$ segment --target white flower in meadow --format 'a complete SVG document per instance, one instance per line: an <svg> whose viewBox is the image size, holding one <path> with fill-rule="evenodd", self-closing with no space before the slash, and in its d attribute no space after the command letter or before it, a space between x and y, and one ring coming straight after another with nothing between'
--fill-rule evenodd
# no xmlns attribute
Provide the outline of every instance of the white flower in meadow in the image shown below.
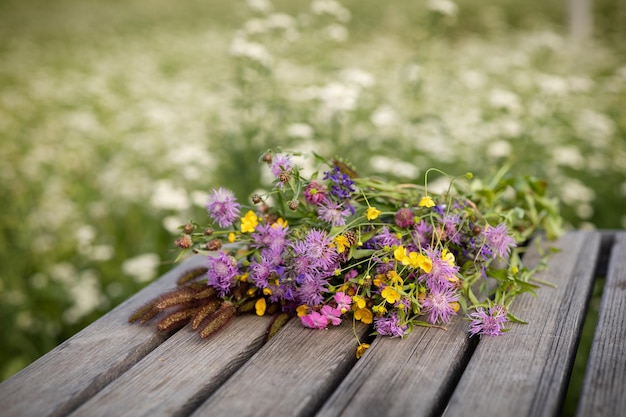
<svg viewBox="0 0 626 417"><path fill-rule="evenodd" d="M350 20L352 14L346 8L336 1L332 0L314 0L311 4L311 9L314 14L321 15L325 14L330 15L337 19L339 21L344 23Z"/></svg>
<svg viewBox="0 0 626 417"><path fill-rule="evenodd" d="M69 292L72 298L74 304L68 309L64 311L63 316L64 321L68 323L75 323L83 317L90 313L101 305L105 304L106 300L100 289L99 281L95 271L88 270L81 273L79 280L69 288Z"/></svg>
<svg viewBox="0 0 626 417"><path fill-rule="evenodd" d="M250 9L256 12L264 13L268 13L272 11L273 9L273 4L268 0L247 0L247 4Z"/></svg>
<svg viewBox="0 0 626 417"><path fill-rule="evenodd" d="M571 92L582 93L587 93L591 91L594 87L595 83L592 79L588 77L578 76L572 76L567 79L568 87Z"/></svg>
<svg viewBox="0 0 626 417"><path fill-rule="evenodd" d="M538 82L540 90L547 95L563 97L569 93L569 88L567 80L561 77L552 75L544 75L539 78Z"/></svg>
<svg viewBox="0 0 626 417"><path fill-rule="evenodd" d="M156 182L150 201L150 203L155 209L173 210L180 211L187 210L190 206L190 202L186 192L184 189L176 187L170 180L160 180Z"/></svg>
<svg viewBox="0 0 626 417"><path fill-rule="evenodd" d="M593 207L589 204L585 203L581 204L580 204L575 207L575 211L578 217L582 219L588 219L593 215L594 211Z"/></svg>
<svg viewBox="0 0 626 417"><path fill-rule="evenodd" d="M309 124L303 123L294 123L287 126L286 130L288 135L293 138L308 139L312 139L314 132L313 128Z"/></svg>
<svg viewBox="0 0 626 417"><path fill-rule="evenodd" d="M391 158L383 155L376 155L370 159L370 164L373 170L380 173L389 174L399 177L406 178L416 178L420 172L416 165L395 158Z"/></svg>
<svg viewBox="0 0 626 417"><path fill-rule="evenodd" d="M520 136L522 132L522 127L519 121L514 119L507 118L498 122L499 134L509 138L512 138Z"/></svg>
<svg viewBox="0 0 626 417"><path fill-rule="evenodd" d="M590 109L583 109L573 123L577 134L586 139L593 141L594 145L601 146L607 146L611 137L615 134L616 128L614 121L609 117L603 114Z"/></svg>
<svg viewBox="0 0 626 417"><path fill-rule="evenodd" d="M86 255L90 260L97 261L105 261L109 260L113 258L115 252L114 248L110 245L93 245L95 246L90 246L88 251Z"/></svg>
<svg viewBox="0 0 626 417"><path fill-rule="evenodd" d="M371 116L370 119L373 124L379 128L386 128L394 126L398 124L399 118L397 113L391 106L387 105L382 105L375 110Z"/></svg>
<svg viewBox="0 0 626 417"><path fill-rule="evenodd" d="M575 169L582 169L585 164L585 159L582 155L579 149L574 146L562 146L553 148L553 153L552 160L558 165L562 165L571 167Z"/></svg>
<svg viewBox="0 0 626 417"><path fill-rule="evenodd" d="M428 7L431 11L440 13L447 16L455 16L458 11L458 7L456 3L450 0L428 0Z"/></svg>
<svg viewBox="0 0 626 417"><path fill-rule="evenodd" d="M323 35L328 39L337 42L346 42L349 36L349 33L346 27L340 24L330 24L323 29Z"/></svg>
<svg viewBox="0 0 626 417"><path fill-rule="evenodd" d="M230 46L230 54L235 57L250 59L268 68L272 66L274 60L272 56L263 45L255 42L250 42L240 36L236 36Z"/></svg>
<svg viewBox="0 0 626 417"><path fill-rule="evenodd" d="M266 18L267 26L273 29L280 29L285 30L294 29L296 26L296 20L291 16L287 14L283 13L274 13Z"/></svg>
<svg viewBox="0 0 626 417"><path fill-rule="evenodd" d="M265 33L268 31L269 27L266 20L258 18L254 18L246 21L243 25L243 29L247 35L256 35Z"/></svg>
<svg viewBox="0 0 626 417"><path fill-rule="evenodd" d="M353 110L356 106L359 93L359 89L352 85L347 85L343 83L331 82L323 87L319 92L320 94L319 98L321 99L325 108L332 113L337 112Z"/></svg>
<svg viewBox="0 0 626 417"><path fill-rule="evenodd" d="M374 76L370 73L361 69L357 68L346 68L340 72L340 77L344 82L358 86L362 88L367 88L371 87L375 84L376 80Z"/></svg>
<svg viewBox="0 0 626 417"><path fill-rule="evenodd" d="M185 223L185 220L177 216L169 215L171 216L165 216L162 220L162 224L165 229L172 234L177 234L181 231L177 228ZM206 192L203 192L204 200L202 205L205 206L206 204Z"/></svg>
<svg viewBox="0 0 626 417"><path fill-rule="evenodd" d="M568 178L558 186L561 195L561 199L567 204L592 203L595 198L595 192L580 181L576 179Z"/></svg>
<svg viewBox="0 0 626 417"><path fill-rule="evenodd" d="M481 89L486 85L488 80L484 73L478 71L468 70L470 71L465 71L460 74L460 78L467 88L474 89Z"/></svg>
<svg viewBox="0 0 626 417"><path fill-rule="evenodd" d="M128 259L123 262L121 266L123 273L132 277L136 282L141 283L147 282L155 278L160 261L160 259L158 255L154 253L145 253Z"/></svg>
<svg viewBox="0 0 626 417"><path fill-rule="evenodd" d="M403 71L403 75L405 82L413 84L417 83L422 81L422 74L423 70L421 66L417 64L413 63L406 66Z"/></svg>
<svg viewBox="0 0 626 417"><path fill-rule="evenodd" d="M490 105L496 108L508 110L509 112L514 113L518 112L521 108L519 96L514 93L510 91L498 88L494 88L489 94L488 100Z"/></svg>
<svg viewBox="0 0 626 417"><path fill-rule="evenodd" d="M78 246L86 246L91 245L96 236L96 230L94 226L85 224L78 227L75 232L75 238L77 241Z"/></svg>
<svg viewBox="0 0 626 417"><path fill-rule="evenodd" d="M510 143L506 141L500 140L501 141L496 141L489 144L487 148L487 155L491 158L499 158L508 157L512 151L512 147Z"/></svg>

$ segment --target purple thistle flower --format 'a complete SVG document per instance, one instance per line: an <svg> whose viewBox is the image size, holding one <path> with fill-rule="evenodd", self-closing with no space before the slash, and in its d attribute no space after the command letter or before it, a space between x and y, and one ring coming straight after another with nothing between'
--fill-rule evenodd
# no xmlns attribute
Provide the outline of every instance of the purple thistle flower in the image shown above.
<svg viewBox="0 0 626 417"><path fill-rule="evenodd" d="M293 164L288 155L278 154L274 156L272 164L270 169L272 173L277 179L280 177L281 173L285 173L289 174L293 168Z"/></svg>
<svg viewBox="0 0 626 417"><path fill-rule="evenodd" d="M317 205L321 203L326 198L328 191L325 185L317 181L313 180L307 186L304 192L304 194L306 201L312 204Z"/></svg>
<svg viewBox="0 0 626 417"><path fill-rule="evenodd" d="M220 187L218 190L213 189L209 194L209 198L206 207L208 213L211 218L218 223L220 227L225 228L230 226L239 216L239 202L238 204L232 191Z"/></svg>
<svg viewBox="0 0 626 417"><path fill-rule="evenodd" d="M488 227L485 233L487 247L488 246L495 256L499 256L506 259L510 253L511 248L515 247L516 243L513 237L509 235L507 226L505 223L501 223L495 227Z"/></svg>
<svg viewBox="0 0 626 417"><path fill-rule="evenodd" d="M268 280L270 276L274 270L274 266L272 262L262 256L261 257L261 261L252 261L249 266L248 270L250 274L250 277L255 284L259 288L266 288L268 285Z"/></svg>
<svg viewBox="0 0 626 417"><path fill-rule="evenodd" d="M494 305L486 311L481 307L477 308L476 312L468 315L471 320L469 331L470 335L482 334L490 336L499 336L503 334L503 329L508 320L505 307L501 305Z"/></svg>
<svg viewBox="0 0 626 417"><path fill-rule="evenodd" d="M395 222L397 226L403 228L407 228L413 225L415 220L414 219L414 215L410 208L400 208L396 213L395 218Z"/></svg>
<svg viewBox="0 0 626 417"><path fill-rule="evenodd" d="M219 291L221 297L223 297L229 293L230 289L234 284L234 277L239 274L236 261L234 257L228 255L221 250L216 257L210 256L208 258L208 285L213 287Z"/></svg>
<svg viewBox="0 0 626 417"><path fill-rule="evenodd" d="M304 240L305 250L307 255L310 259L313 267L325 272L332 273L338 266L338 254L327 232L322 230L312 229L307 235Z"/></svg>
<svg viewBox="0 0 626 417"><path fill-rule="evenodd" d="M431 225L422 218L419 223L414 226L414 230L413 235L414 237L422 248L426 248L430 245L432 230L433 230Z"/></svg>
<svg viewBox="0 0 626 417"><path fill-rule="evenodd" d="M437 287L450 287L454 285L449 279L453 279L460 269L456 264L452 265L441 257L441 251L438 249L429 249L424 252L432 260L432 267L429 273L425 274L427 287L430 289Z"/></svg>
<svg viewBox="0 0 626 417"><path fill-rule="evenodd" d="M447 287L440 287L436 286L431 288L429 293L423 302L423 313L428 315L427 321L432 324L436 324L437 322L446 323L450 321L452 315L457 315L450 303L458 301L460 296L453 288Z"/></svg>
<svg viewBox="0 0 626 417"><path fill-rule="evenodd" d="M351 213L349 209L343 208L343 204L337 203L327 199L320 204L318 211L318 218L326 222L331 224L333 227L345 225L346 219Z"/></svg>
<svg viewBox="0 0 626 417"><path fill-rule="evenodd" d="M447 215L443 217L443 221L446 238L453 243L457 244L461 244L461 234L458 230L458 226L461 220L460 216L456 215Z"/></svg>
<svg viewBox="0 0 626 417"><path fill-rule="evenodd" d="M396 235L396 234L390 231L387 226L383 226L380 230L378 234L369 240L367 246L368 248L381 249L386 247L391 248L394 246L400 246L402 242Z"/></svg>
<svg viewBox="0 0 626 417"><path fill-rule="evenodd" d="M401 325L398 317L395 312L388 317L376 317L374 320L374 326L379 335L389 336L394 337L403 337L405 334L408 327L407 325Z"/></svg>
<svg viewBox="0 0 626 417"><path fill-rule="evenodd" d="M297 290L297 294L298 298L301 302L310 306L315 306L320 304L324 300L323 293L327 290L326 286L328 282L323 276L318 273L305 273L303 276Z"/></svg>

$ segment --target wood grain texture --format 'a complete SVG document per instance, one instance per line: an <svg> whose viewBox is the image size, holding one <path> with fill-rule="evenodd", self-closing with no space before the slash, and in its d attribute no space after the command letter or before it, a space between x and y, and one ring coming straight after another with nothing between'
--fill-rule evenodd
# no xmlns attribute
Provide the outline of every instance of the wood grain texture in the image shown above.
<svg viewBox="0 0 626 417"><path fill-rule="evenodd" d="M74 417L83 416L89 417L116 416L184 416L189 414L205 399L257 351L264 342L266 330L271 321L270 317L245 316L237 317L226 327L207 340L200 338L197 332L191 330L187 327L170 338L116 380L70 415Z"/></svg>
<svg viewBox="0 0 626 417"><path fill-rule="evenodd" d="M356 364L347 377L318 413L317 417L344 416L386 416L435 415L441 412L452 388L460 376L465 359L475 343L467 337L467 323L456 317L445 330L420 327L415 329L403 339L384 337L377 337L365 354Z"/></svg>
<svg viewBox="0 0 626 417"><path fill-rule="evenodd" d="M615 242L610 259L608 272L603 292L599 315L582 389L577 416L623 416L626 411L626 311L626 233L621 232L616 234Z"/></svg>
<svg viewBox="0 0 626 417"><path fill-rule="evenodd" d="M513 312L530 323L526 326L518 325L504 337L485 337L481 339L446 409L445 416L466 416L471 409L472 415L494 416L499 415L532 416L550 416L557 415L564 397L582 323L593 280L593 276L600 245L600 235L594 232L569 232L557 242L562 251L553 256L547 269L537 276L558 285L556 289L542 288L537 297L526 295L519 298L513 306ZM525 261L536 259L536 253L529 253Z"/></svg>
<svg viewBox="0 0 626 417"><path fill-rule="evenodd" d="M62 416L71 412L136 363L165 340L169 335L156 332L153 324L146 325L128 324L128 317L143 304L166 290L175 286L176 280L181 273L191 268L204 265L204 257L194 257L181 264L98 320L51 351L17 374L0 384L0 408L2 415L26 417L33 416Z"/></svg>
<svg viewBox="0 0 626 417"><path fill-rule="evenodd" d="M292 320L195 412L192 416L254 416L293 417L310 415L315 412L345 376L356 360L355 355L356 343L351 323L345 322L342 325L325 330L316 330L304 328L299 320ZM364 326L356 326L361 339L368 329Z"/></svg>

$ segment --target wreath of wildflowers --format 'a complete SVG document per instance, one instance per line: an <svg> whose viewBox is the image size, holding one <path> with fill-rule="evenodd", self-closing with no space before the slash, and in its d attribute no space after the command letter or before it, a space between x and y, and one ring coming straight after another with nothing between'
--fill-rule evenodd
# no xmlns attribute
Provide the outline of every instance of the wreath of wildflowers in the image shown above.
<svg viewBox="0 0 626 417"><path fill-rule="evenodd" d="M272 190L263 195L254 194L248 207L239 203L231 191L221 187L210 191L206 208L211 224L205 227L193 222L183 225L176 245L185 253L202 253L207 257L206 267L186 271L179 279L177 288L158 297L133 314L130 320L144 322L163 314L156 326L162 330L178 328L188 323L205 338L223 327L235 315L248 312L274 316L268 332L269 338L292 317L297 316L303 326L314 329L325 329L349 320L373 326L374 335L403 337L416 326L445 327L455 315L467 318L469 335L499 336L508 331L511 322L525 323L510 312L511 303L519 294L537 289L540 282L534 275L543 263L532 270L522 266L521 256L530 238L541 232L549 237L557 237L560 223L556 202L545 195L546 182L530 177L510 177L503 169L487 182L476 180L470 173L454 178L436 169L427 170L423 184L395 184L374 178L360 178L348 163L337 159L329 160L317 155L267 151L259 161L267 164L275 180ZM450 184L445 192L438 194L428 191L428 176L434 173L443 174ZM297 156L312 158L320 167L306 179L294 161ZM357 338L357 358L369 347Z"/></svg>

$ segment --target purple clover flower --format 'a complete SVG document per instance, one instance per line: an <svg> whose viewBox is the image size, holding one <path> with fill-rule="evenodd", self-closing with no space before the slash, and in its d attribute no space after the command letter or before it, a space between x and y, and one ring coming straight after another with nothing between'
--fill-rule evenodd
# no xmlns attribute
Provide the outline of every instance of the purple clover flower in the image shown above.
<svg viewBox="0 0 626 417"><path fill-rule="evenodd" d="M219 291L220 297L223 297L229 293L230 289L234 284L234 277L239 274L239 272L235 258L226 254L225 252L220 251L216 257L210 256L208 258L208 285L213 287Z"/></svg>
<svg viewBox="0 0 626 417"><path fill-rule="evenodd" d="M494 305L488 309L488 311L481 307L477 308L476 312L468 315L471 320L469 331L470 335L482 334L490 336L499 336L503 334L503 329L508 320L505 307L501 305Z"/></svg>
<svg viewBox="0 0 626 417"><path fill-rule="evenodd" d="M314 180L309 183L305 189L304 194L306 201L312 204L317 205L324 201L328 193L326 186L318 181Z"/></svg>
<svg viewBox="0 0 626 417"><path fill-rule="evenodd" d="M218 223L220 227L225 228L230 226L239 217L239 208L240 206L235 197L232 191L220 187L219 189L213 189L209 194L209 198L206 207L208 213L211 218Z"/></svg>
<svg viewBox="0 0 626 417"><path fill-rule="evenodd" d="M414 215L410 208L400 208L396 213L395 218L395 222L398 227L403 228L407 228L414 225L415 220Z"/></svg>
<svg viewBox="0 0 626 417"><path fill-rule="evenodd" d="M452 315L456 315L456 313L450 304L459 300L460 296L453 288L436 286L431 288L429 293L423 302L423 313L428 315L427 321L432 324L436 324L437 322L446 323L450 321Z"/></svg>
<svg viewBox="0 0 626 417"><path fill-rule="evenodd" d="M388 317L376 317L374 320L374 326L379 335L395 337L403 337L406 333L408 326L406 325L401 325L398 317L395 312Z"/></svg>
<svg viewBox="0 0 626 417"><path fill-rule="evenodd" d="M513 237L509 235L508 228L505 223L501 223L495 227L488 227L485 233L486 241L487 246L490 248L494 255L504 258L508 257L512 248L516 246L516 243Z"/></svg>

